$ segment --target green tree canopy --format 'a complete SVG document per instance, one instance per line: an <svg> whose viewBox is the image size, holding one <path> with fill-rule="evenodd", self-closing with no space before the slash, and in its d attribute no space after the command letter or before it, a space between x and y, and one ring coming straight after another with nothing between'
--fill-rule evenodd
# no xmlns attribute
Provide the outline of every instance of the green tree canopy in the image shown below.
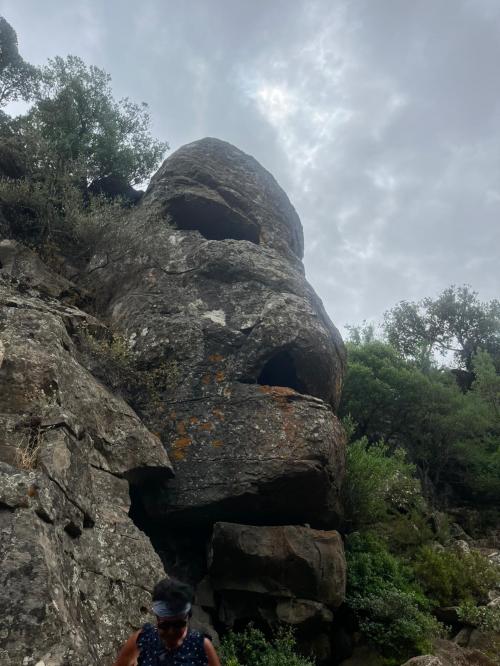
<svg viewBox="0 0 500 666"><path fill-rule="evenodd" d="M455 495L481 502L498 501L500 497L500 430L495 410L498 398L497 377L490 357L479 356L475 366L478 376L472 390L465 394L460 391L450 371L430 367L424 370L402 356L390 345L379 341L348 345L349 360L340 409L341 417L350 416L356 424L354 438L366 437L371 444L383 439L392 449L402 446L418 469L426 488L434 487L442 492L450 488Z"/></svg>
<svg viewBox="0 0 500 666"><path fill-rule="evenodd" d="M110 76L104 71L94 66L88 66L77 56L55 57L42 69L40 86L37 92L35 105L27 116L22 129L26 137L33 136L38 139L40 162L51 167L57 174L65 174L89 184L94 180L116 175L129 183L136 184L146 179L158 165L167 147L166 143L153 139L150 133L150 117L145 103L137 104L125 98L118 101L114 100L110 85Z"/></svg>
<svg viewBox="0 0 500 666"><path fill-rule="evenodd" d="M38 70L24 61L20 55L18 49L18 44L16 32L4 17L0 16L0 108L4 106L8 103L19 99L26 100L31 99L36 89L36 85L38 77Z"/></svg>
<svg viewBox="0 0 500 666"><path fill-rule="evenodd" d="M500 366L500 302L495 299L489 302L480 302L477 292L465 285L460 287L452 286L446 289L435 299L425 298L417 302L403 301L385 314L384 328L389 343L405 357L420 361L428 359L432 354L453 355L458 368L471 372L474 354L480 349L488 352Z"/></svg>

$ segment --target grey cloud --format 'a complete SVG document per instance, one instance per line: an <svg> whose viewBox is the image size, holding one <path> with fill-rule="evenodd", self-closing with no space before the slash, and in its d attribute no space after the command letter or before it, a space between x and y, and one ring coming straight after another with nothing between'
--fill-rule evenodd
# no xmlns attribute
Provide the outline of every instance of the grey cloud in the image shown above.
<svg viewBox="0 0 500 666"><path fill-rule="evenodd" d="M205 135L219 136L250 152L274 173L298 209L305 228L307 273L337 325L378 317L398 300L435 294L452 283L470 282L485 299L499 296L497 261L500 250L500 81L497 70L500 59L500 6L496 0L423 0L414 3L389 0L314 0L259 2L244 0L201 0L185 3L150 0L140 3L94 0L69 3L4 0L1 11L18 31L23 56L39 64L51 55L73 52L111 72L116 94L149 101L155 134L170 141L172 148Z"/></svg>

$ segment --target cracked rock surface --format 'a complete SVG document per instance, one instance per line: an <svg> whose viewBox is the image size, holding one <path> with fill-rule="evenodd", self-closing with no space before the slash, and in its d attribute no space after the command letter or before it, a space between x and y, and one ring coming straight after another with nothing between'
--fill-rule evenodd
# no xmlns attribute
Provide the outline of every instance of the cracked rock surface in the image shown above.
<svg viewBox="0 0 500 666"><path fill-rule="evenodd" d="M120 632L127 632L144 622L140 609L149 607L150 589L163 572L163 566L146 535L137 528L127 514L130 505L128 476L171 475L171 466L161 442L143 424L127 404L101 384L78 362L75 343L70 333L81 325L103 327L80 309L53 299L62 283L26 248L17 247L29 279L23 282L23 274L15 260L16 245L10 245L11 262L3 265L0 283L0 575L0 664L7 666L43 662L46 666L103 664L112 662Z"/></svg>
<svg viewBox="0 0 500 666"><path fill-rule="evenodd" d="M203 139L180 149L166 160L125 222L132 245L99 248L80 274L66 265L66 276L57 275L28 249L9 239L0 242L0 647L1 665L92 666L112 664L119 642L148 619L151 587L165 572L185 578L197 587L196 621L211 633L255 619L272 627L281 621L298 628L303 645L311 645L324 663L329 663L332 624L345 592L345 558L337 528L342 517L341 490L345 464L345 438L336 413L347 361L342 339L304 275L302 227L296 211L273 177L251 157L221 140ZM110 371L96 352L116 355L125 365Z"/></svg>
<svg viewBox="0 0 500 666"><path fill-rule="evenodd" d="M147 499L149 512L157 518L162 514L171 522L198 523L201 516L238 522L308 522L317 527L336 525L341 511L339 493L344 471L344 438L334 411L338 403L345 366L345 349L339 334L303 274L301 223L288 198L271 175L252 158L224 141L204 139L182 147L164 162L135 211L138 220L151 224L151 238L146 223L144 244L155 254L149 263L141 256L131 259L120 283L113 280L114 266L93 273L99 281L92 288L107 291L105 315L129 342L143 366L153 369L166 365L177 368L159 402L142 411L148 425L162 437L175 470L175 478ZM257 230L253 237L246 235L248 224Z"/></svg>

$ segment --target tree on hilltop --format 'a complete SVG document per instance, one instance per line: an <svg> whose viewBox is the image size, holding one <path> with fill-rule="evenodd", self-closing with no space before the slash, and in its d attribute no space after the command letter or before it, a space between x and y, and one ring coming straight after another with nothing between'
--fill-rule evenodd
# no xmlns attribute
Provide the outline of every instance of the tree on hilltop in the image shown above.
<svg viewBox="0 0 500 666"><path fill-rule="evenodd" d="M0 16L0 108L11 102L19 100L28 100L32 98L35 91L38 78L38 70L33 66L25 62L18 52L18 42L16 32L4 17Z"/></svg>
<svg viewBox="0 0 500 666"><path fill-rule="evenodd" d="M426 361L432 354L453 355L457 368L471 374L471 382L473 378L473 359L479 349L488 352L494 360L496 365L500 368L500 301L494 299L489 302L480 302L477 292L465 285L460 287L452 286L446 289L435 299L425 298L418 302L402 301L385 314L384 328L389 343L405 357L419 361Z"/></svg>
<svg viewBox="0 0 500 666"><path fill-rule="evenodd" d="M87 186L93 181L111 176L118 177L129 183L136 184L148 178L152 171L157 168L168 145L153 138L150 133L150 120L147 103L137 104L126 98L116 101L113 97L110 84L112 78L105 71L94 66L87 66L78 56L54 57L41 71L41 81L36 97L35 105L26 118L27 130L41 138L43 150L50 150L50 165L57 173L70 175L82 179Z"/></svg>

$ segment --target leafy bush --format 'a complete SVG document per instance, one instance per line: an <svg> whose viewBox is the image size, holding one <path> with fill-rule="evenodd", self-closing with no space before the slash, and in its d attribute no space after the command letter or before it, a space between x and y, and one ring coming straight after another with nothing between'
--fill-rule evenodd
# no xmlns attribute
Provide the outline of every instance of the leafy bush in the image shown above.
<svg viewBox="0 0 500 666"><path fill-rule="evenodd" d="M18 44L16 32L4 17L0 16L0 107L4 106L8 103L21 99L27 101L32 97L36 88L38 76L38 72L36 68L26 63L20 55L18 49Z"/></svg>
<svg viewBox="0 0 500 666"><path fill-rule="evenodd" d="M116 334L109 337L102 335L96 335L83 325L80 330L80 339L82 350L87 357L84 361L90 368L93 374L100 379L112 389L121 393L126 400L139 412L146 408L154 410L161 404L164 394L172 391L179 379L179 369L175 358L161 358L156 363L145 366L141 364L140 360L134 352L132 345L126 337Z"/></svg>
<svg viewBox="0 0 500 666"><path fill-rule="evenodd" d="M38 239L43 236L45 227L47 226L50 213L45 189L41 183L36 183L25 180L15 181L3 178L0 182L0 209L2 214L3 232L5 234L32 244L37 244Z"/></svg>
<svg viewBox="0 0 500 666"><path fill-rule="evenodd" d="M77 224L82 217L88 216L90 211L86 210L82 194L69 179L62 178L55 181L24 178L19 180L0 179L0 215L4 234L20 241L38 251L42 258L50 264L54 253L63 251L68 257L80 253L80 240L77 236Z"/></svg>
<svg viewBox="0 0 500 666"><path fill-rule="evenodd" d="M220 650L221 661L223 666L314 666L312 661L296 653L296 643L291 629L280 628L277 633L271 640L267 640L263 632L251 626L243 632L239 633L231 632L223 638Z"/></svg>
<svg viewBox="0 0 500 666"><path fill-rule="evenodd" d="M500 496L500 420L498 414L498 379L493 361L497 357L478 354L475 361L477 380L472 389L464 393L459 387L454 374L445 368L428 367L424 369L405 359L389 345L379 341L358 344L348 343L349 361L340 408L341 417L349 415L356 423L354 435L357 440L365 436L371 444L383 439L391 449L401 447L407 452L410 461L416 465L425 491L429 494L446 494L484 505L498 504Z"/></svg>
<svg viewBox="0 0 500 666"><path fill-rule="evenodd" d="M427 594L437 605L444 606L457 605L463 602L480 602L485 599L488 590L500 583L500 572L487 558L476 552L466 553L459 553L448 550L440 551L424 545L417 554L413 567L415 574Z"/></svg>
<svg viewBox="0 0 500 666"><path fill-rule="evenodd" d="M470 602L465 602L459 607L458 614L461 621L467 624L474 626L483 632L495 632L500 633L500 607L496 606L478 606Z"/></svg>
<svg viewBox="0 0 500 666"><path fill-rule="evenodd" d="M413 509L408 512L394 516L388 521L377 524L377 534L387 542L391 552L411 557L422 545L438 541L445 541L447 537L446 530L440 530L437 534L431 527L429 514L419 509Z"/></svg>
<svg viewBox="0 0 500 666"><path fill-rule="evenodd" d="M432 639L442 634L443 628L430 613L430 605L413 579L411 570L399 559L390 553L385 543L371 535L354 534L348 539L347 548L348 580L347 603L357 616L360 629L372 644L384 654L403 660L414 654L423 653L429 650Z"/></svg>
<svg viewBox="0 0 500 666"><path fill-rule="evenodd" d="M346 474L343 490L347 521L355 528L373 524L387 519L392 512L405 511L424 505L419 482L414 476L415 468L406 461L404 450L398 449L391 455L388 447L382 440L371 445L365 437L350 444L347 449Z"/></svg>

